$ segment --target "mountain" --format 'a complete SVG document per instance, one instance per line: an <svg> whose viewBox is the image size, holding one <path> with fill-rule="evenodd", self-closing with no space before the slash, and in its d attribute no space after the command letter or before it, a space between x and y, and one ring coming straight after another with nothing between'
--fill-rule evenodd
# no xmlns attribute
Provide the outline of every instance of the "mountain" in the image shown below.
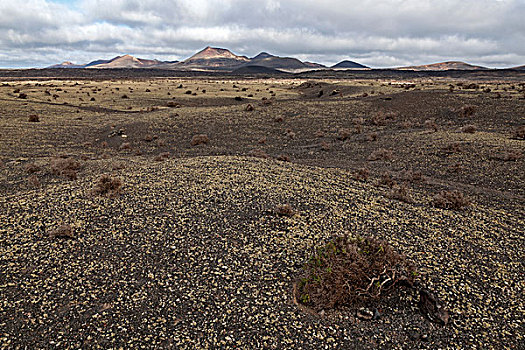
<svg viewBox="0 0 525 350"><path fill-rule="evenodd" d="M519 66L510 68L510 69L515 70L525 70L525 65L521 65L523 66Z"/></svg>
<svg viewBox="0 0 525 350"><path fill-rule="evenodd" d="M457 70L486 70L490 68L473 65L464 62L456 61L446 61L448 62L443 62L426 65L404 67L396 68L399 70L409 70L430 71L434 71Z"/></svg>
<svg viewBox="0 0 525 350"><path fill-rule="evenodd" d="M69 61L66 61L59 64L57 64L47 67L48 68L84 68L84 66L82 65L77 65Z"/></svg>
<svg viewBox="0 0 525 350"><path fill-rule="evenodd" d="M332 66L331 68L338 69L365 69L370 68L356 62L347 60L344 60Z"/></svg>
<svg viewBox="0 0 525 350"><path fill-rule="evenodd" d="M208 46L194 55L184 61L177 64L174 66L179 66L193 68L230 68L237 67L245 63L250 61L247 57L235 55L227 49L215 48Z"/></svg>
<svg viewBox="0 0 525 350"><path fill-rule="evenodd" d="M123 56L118 56L106 62L100 63L95 63L96 61L86 65L86 68L95 68L99 69L108 68L146 68L151 67L160 63L160 61L154 60L142 59L134 57L130 55L125 55Z"/></svg>
<svg viewBox="0 0 525 350"><path fill-rule="evenodd" d="M256 56L250 59L249 63L244 64L247 65L265 67L269 68L278 69L290 70L305 69L320 68L324 68L324 66L316 63L302 62L296 58L286 57L281 57L272 55L266 52L261 52Z"/></svg>
<svg viewBox="0 0 525 350"><path fill-rule="evenodd" d="M289 74L289 73L273 68L261 66L251 65L244 65L239 68L233 70L231 74L252 74L256 75L263 74L267 74L271 75L278 74Z"/></svg>

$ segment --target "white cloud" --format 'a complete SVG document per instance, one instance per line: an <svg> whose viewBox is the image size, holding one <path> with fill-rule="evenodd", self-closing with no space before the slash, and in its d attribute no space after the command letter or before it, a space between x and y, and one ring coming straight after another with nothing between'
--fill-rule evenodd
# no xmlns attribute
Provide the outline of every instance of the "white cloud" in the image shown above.
<svg viewBox="0 0 525 350"><path fill-rule="evenodd" d="M457 59L490 66L511 66L525 63L525 13L525 0L326 0L262 0L255 3L251 0L112 0L77 0L76 6L72 7L47 0L0 0L0 66L38 65L43 66L73 57L79 62L126 53L161 59L183 59L206 45L224 46L238 53L251 56L263 51L326 63L349 58L374 66L391 66L426 63L449 59Z"/></svg>

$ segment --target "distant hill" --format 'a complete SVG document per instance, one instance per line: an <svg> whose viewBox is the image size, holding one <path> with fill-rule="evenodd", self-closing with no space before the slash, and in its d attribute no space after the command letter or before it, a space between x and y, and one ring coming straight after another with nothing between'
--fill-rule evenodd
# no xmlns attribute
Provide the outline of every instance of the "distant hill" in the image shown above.
<svg viewBox="0 0 525 350"><path fill-rule="evenodd" d="M345 60L344 60L332 66L331 68L338 69L366 69L370 67L368 67L353 61Z"/></svg>
<svg viewBox="0 0 525 350"><path fill-rule="evenodd" d="M313 68L323 68L324 66L319 64L306 62L302 62L296 58L275 56L265 52L261 52L247 63L245 65L266 67L270 68L279 69L291 70Z"/></svg>
<svg viewBox="0 0 525 350"><path fill-rule="evenodd" d="M45 68L80 68L84 68L84 66L75 64L69 61L66 61L59 64L56 64Z"/></svg>
<svg viewBox="0 0 525 350"><path fill-rule="evenodd" d="M426 65L404 67L396 68L399 70L409 70L430 71L434 71L457 70L485 70L490 69L485 67L473 65L464 62L456 61L446 61L448 62L443 62Z"/></svg>
<svg viewBox="0 0 525 350"><path fill-rule="evenodd" d="M517 70L525 70L525 65L521 65L523 66L519 66L510 68L510 69Z"/></svg>
<svg viewBox="0 0 525 350"><path fill-rule="evenodd" d="M239 56L226 49L219 48L215 48L208 46L194 55L180 63L176 63L174 68L178 66L181 67L210 68L230 68L239 66L250 61L246 56Z"/></svg>
<svg viewBox="0 0 525 350"><path fill-rule="evenodd" d="M160 61L154 60L142 59L134 57L130 55L126 55L122 56L118 56L106 62L102 63L98 63L86 65L86 68L95 68L99 69L106 68L146 68L154 66L160 63Z"/></svg>

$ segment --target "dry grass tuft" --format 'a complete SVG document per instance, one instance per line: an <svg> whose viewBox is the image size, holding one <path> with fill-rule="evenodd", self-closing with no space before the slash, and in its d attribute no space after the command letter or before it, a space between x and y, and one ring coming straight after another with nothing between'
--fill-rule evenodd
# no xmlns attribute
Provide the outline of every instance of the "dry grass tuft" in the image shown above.
<svg viewBox="0 0 525 350"><path fill-rule="evenodd" d="M154 157L154 161L159 161L157 162L168 160L170 156L170 153L168 152L163 152Z"/></svg>
<svg viewBox="0 0 525 350"><path fill-rule="evenodd" d="M254 149L249 152L248 155L253 157L265 159L269 158L269 156L264 150L257 148L258 149Z"/></svg>
<svg viewBox="0 0 525 350"><path fill-rule="evenodd" d="M38 115L34 114L28 116L28 122L40 122L40 119Z"/></svg>
<svg viewBox="0 0 525 350"><path fill-rule="evenodd" d="M466 118L470 117L475 113L476 109L477 108L471 105L463 105L457 112L458 116L461 118Z"/></svg>
<svg viewBox="0 0 525 350"><path fill-rule="evenodd" d="M114 197L121 192L122 182L120 179L112 177L108 175L102 175L97 182L92 190L92 194L104 196L109 197Z"/></svg>
<svg viewBox="0 0 525 350"><path fill-rule="evenodd" d="M408 203L413 203L413 199L411 197L409 193L409 189L403 184L399 184L401 185L394 185L388 194L388 197L394 199L402 201Z"/></svg>
<svg viewBox="0 0 525 350"><path fill-rule="evenodd" d="M393 158L393 154L391 150L388 150L383 148L379 148L370 154L368 158L369 161L385 160L386 161L390 160Z"/></svg>
<svg viewBox="0 0 525 350"><path fill-rule="evenodd" d="M294 300L317 310L329 309L339 306L352 306L361 304L365 302L375 301L388 294L403 285L413 286L415 274L414 266L406 260L405 256L396 252L385 242L369 237L351 237L347 235L335 237L325 245L318 247L303 268L303 273L294 286Z"/></svg>
<svg viewBox="0 0 525 350"><path fill-rule="evenodd" d="M470 125L466 125L461 128L461 132L466 133L470 133L472 134L476 132L477 131L477 127L475 125L469 124Z"/></svg>
<svg viewBox="0 0 525 350"><path fill-rule="evenodd" d="M274 210L275 214L279 216L293 217L296 213L293 209L289 204L285 204L283 205L278 205Z"/></svg>
<svg viewBox="0 0 525 350"><path fill-rule="evenodd" d="M501 160L506 161L516 161L522 158L523 157L523 153L521 151L517 150L508 150L510 151L506 151L501 158Z"/></svg>
<svg viewBox="0 0 525 350"><path fill-rule="evenodd" d="M364 181L368 180L370 173L369 169L365 168L360 168L353 174L353 178L356 180L366 182Z"/></svg>
<svg viewBox="0 0 525 350"><path fill-rule="evenodd" d="M291 161L291 159L288 155L280 154L282 155L278 155L276 159L280 161L289 162Z"/></svg>
<svg viewBox="0 0 525 350"><path fill-rule="evenodd" d="M190 145L193 146L204 144L208 144L210 141L209 137L205 134L199 134L193 136L190 142Z"/></svg>
<svg viewBox="0 0 525 350"><path fill-rule="evenodd" d="M81 164L79 161L72 158L55 158L50 161L50 167L52 175L58 175L63 176L71 180L77 180L77 171L81 169Z"/></svg>
<svg viewBox="0 0 525 350"><path fill-rule="evenodd" d="M337 139L343 141L347 140L350 136L351 135L351 131L350 130L346 128L343 128L339 130L337 137Z"/></svg>
<svg viewBox="0 0 525 350"><path fill-rule="evenodd" d="M442 191L434 196L432 202L433 206L444 209L461 210L471 205L470 201L464 196L462 192L455 190L451 191Z"/></svg>

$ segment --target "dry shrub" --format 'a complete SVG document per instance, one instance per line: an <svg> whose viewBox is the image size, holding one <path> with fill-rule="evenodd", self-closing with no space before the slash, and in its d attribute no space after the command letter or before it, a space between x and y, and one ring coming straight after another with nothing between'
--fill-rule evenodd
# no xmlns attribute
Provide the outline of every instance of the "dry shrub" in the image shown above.
<svg viewBox="0 0 525 350"><path fill-rule="evenodd" d="M470 201L465 197L463 193L457 190L450 191L442 191L434 196L432 202L433 206L444 209L449 209L458 210L466 208L470 205Z"/></svg>
<svg viewBox="0 0 525 350"><path fill-rule="evenodd" d="M154 161L164 161L170 158L170 153L168 152L163 152L154 157Z"/></svg>
<svg viewBox="0 0 525 350"><path fill-rule="evenodd" d="M276 215L280 216L293 217L295 214L295 212L292 207L288 204L283 204L285 205L279 205L275 207L274 211Z"/></svg>
<svg viewBox="0 0 525 350"><path fill-rule="evenodd" d="M47 233L50 238L74 238L74 231L72 227L70 225L66 224L62 224L55 229L51 230Z"/></svg>
<svg viewBox="0 0 525 350"><path fill-rule="evenodd" d="M328 142L324 141L322 141L320 145L321 149L321 150L325 151L329 151L331 150L331 146Z"/></svg>
<svg viewBox="0 0 525 350"><path fill-rule="evenodd" d="M18 96L18 98L23 99L27 99L27 94L25 93L20 93Z"/></svg>
<svg viewBox="0 0 525 350"><path fill-rule="evenodd" d="M202 144L208 144L210 140L206 134L199 134L193 136L190 143L191 146L194 146Z"/></svg>
<svg viewBox="0 0 525 350"><path fill-rule="evenodd" d="M457 142L453 142L453 143L448 144L444 147L441 149L447 154L458 153L462 152L462 150L461 143Z"/></svg>
<svg viewBox="0 0 525 350"><path fill-rule="evenodd" d="M477 127L475 125L469 124L470 125L466 125L461 128L461 132L466 133L470 133L472 134L476 132L477 131Z"/></svg>
<svg viewBox="0 0 525 350"><path fill-rule="evenodd" d="M403 285L413 286L415 274L414 266L402 255L393 250L386 242L369 237L351 237L346 235L335 237L325 245L318 247L303 268L303 272L294 286L294 299L298 302L311 307L316 310L329 309L339 306L353 306L378 300Z"/></svg>
<svg viewBox="0 0 525 350"><path fill-rule="evenodd" d="M254 111L254 106L252 104L248 104L245 108L245 111Z"/></svg>
<svg viewBox="0 0 525 350"><path fill-rule="evenodd" d="M37 176L33 174L27 178L27 182L30 187L34 187L36 188L41 186L41 183Z"/></svg>
<svg viewBox="0 0 525 350"><path fill-rule="evenodd" d="M459 117L463 118L467 118L472 116L475 113L476 109L474 106L470 105L463 105L457 112Z"/></svg>
<svg viewBox="0 0 525 350"><path fill-rule="evenodd" d="M35 114L33 114L28 116L28 122L39 122L40 120L39 116Z"/></svg>
<svg viewBox="0 0 525 350"><path fill-rule="evenodd" d="M353 178L356 180L365 182L369 177L370 173L369 169L365 168L360 168L354 173Z"/></svg>
<svg viewBox="0 0 525 350"><path fill-rule="evenodd" d="M409 121L410 120L406 120L404 121L400 124L400 125L402 129L409 129L413 127L413 122Z"/></svg>
<svg viewBox="0 0 525 350"><path fill-rule="evenodd" d="M113 197L120 193L122 185L122 181L118 178L114 178L108 175L102 175L97 182L92 190L92 194L104 196L109 197Z"/></svg>
<svg viewBox="0 0 525 350"><path fill-rule="evenodd" d="M315 132L314 135L317 138L321 138L325 137L325 132L321 131L323 130L319 130Z"/></svg>
<svg viewBox="0 0 525 350"><path fill-rule="evenodd" d="M429 120L431 119L424 121L424 125L426 129L430 129L436 132L438 131L438 127L437 123L433 120Z"/></svg>
<svg viewBox="0 0 525 350"><path fill-rule="evenodd" d="M282 154L278 156L277 157L276 159L280 161L289 162L291 161L291 159L288 155L284 155Z"/></svg>
<svg viewBox="0 0 525 350"><path fill-rule="evenodd" d="M287 129L285 133L286 137L288 137L290 139L295 139L296 135L296 133L290 129Z"/></svg>
<svg viewBox="0 0 525 350"><path fill-rule="evenodd" d="M380 148L372 152L368 158L369 161L386 160L384 161L390 160L393 158L393 154L391 150L389 150L382 148Z"/></svg>
<svg viewBox="0 0 525 350"><path fill-rule="evenodd" d="M72 158L55 158L51 160L50 165L51 173L54 175L58 175L63 176L71 180L77 180L77 171L81 168L81 164L79 161Z"/></svg>
<svg viewBox="0 0 525 350"><path fill-rule="evenodd" d="M278 116L274 118L274 122L283 122L284 120L285 119L281 116Z"/></svg>
<svg viewBox="0 0 525 350"><path fill-rule="evenodd" d="M388 172L383 172L379 178L376 184L378 186L385 186L391 188L395 185L395 181L392 173Z"/></svg>
<svg viewBox="0 0 525 350"><path fill-rule="evenodd" d="M394 199L402 201L408 203L412 203L413 201L411 197L410 198L409 190L405 185L401 184L402 185L394 185L388 194L388 197Z"/></svg>
<svg viewBox="0 0 525 350"><path fill-rule="evenodd" d="M29 163L24 166L24 171L29 174L32 174L37 172L40 171L40 167L33 163Z"/></svg>
<svg viewBox="0 0 525 350"><path fill-rule="evenodd" d="M504 153L501 159L504 161L516 161L522 158L523 156L522 152L518 150L509 150Z"/></svg>
<svg viewBox="0 0 525 350"><path fill-rule="evenodd" d="M522 126L519 126L514 129L511 137L514 139L521 140L525 140L525 125L520 125Z"/></svg>
<svg viewBox="0 0 525 350"><path fill-rule="evenodd" d="M267 140L267 137L263 137L258 140L258 144L266 144Z"/></svg>
<svg viewBox="0 0 525 350"><path fill-rule="evenodd" d="M387 112L381 111L376 113L372 116L371 121L372 124L377 126L382 125L386 125L388 121L392 121L397 119L399 115L395 112Z"/></svg>
<svg viewBox="0 0 525 350"><path fill-rule="evenodd" d="M249 152L248 155L253 157L265 159L269 158L269 156L264 150L257 148L258 149L254 149Z"/></svg>
<svg viewBox="0 0 525 350"><path fill-rule="evenodd" d="M120 97L123 99L129 99L129 97L125 94Z"/></svg>
<svg viewBox="0 0 525 350"><path fill-rule="evenodd" d="M337 139L343 141L349 138L351 134L351 132L350 130L346 128L343 128L339 130L337 137Z"/></svg>
<svg viewBox="0 0 525 350"><path fill-rule="evenodd" d="M125 142L123 143L119 146L119 150L131 150L132 148L130 143L129 142Z"/></svg>
<svg viewBox="0 0 525 350"><path fill-rule="evenodd" d="M178 103L171 101L167 103L167 107L174 108L178 108L182 106Z"/></svg>

